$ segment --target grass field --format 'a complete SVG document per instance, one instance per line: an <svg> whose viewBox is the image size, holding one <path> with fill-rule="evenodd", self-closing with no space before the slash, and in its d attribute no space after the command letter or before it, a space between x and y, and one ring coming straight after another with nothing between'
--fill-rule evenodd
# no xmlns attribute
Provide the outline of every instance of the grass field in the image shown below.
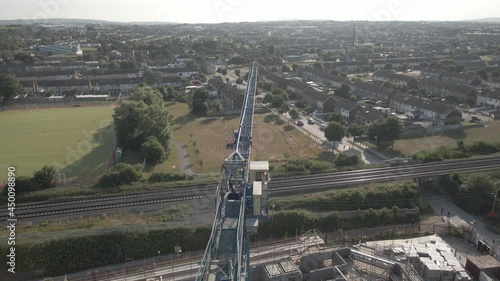
<svg viewBox="0 0 500 281"><path fill-rule="evenodd" d="M66 178L75 177L96 177L103 173L113 150L112 117L113 107L109 106L47 109L21 110L11 110L0 113L0 171L7 171L7 167L12 165L16 167L17 175L30 175L45 165L55 165L60 171L65 173ZM4 180L6 173L0 172L0 180Z"/></svg>
<svg viewBox="0 0 500 281"><path fill-rule="evenodd" d="M456 147L456 142L459 140L463 140L467 144L477 141L496 142L500 142L500 121L493 121L491 122L485 123L485 127L481 128L470 128L460 131L450 132L443 135L438 135L419 138L397 140L394 145L394 150L399 151L404 155L408 156L417 152L424 150L432 150L441 146L445 146L451 148Z"/></svg>
<svg viewBox="0 0 500 281"><path fill-rule="evenodd" d="M231 143L233 136L233 131L238 128L239 116L234 116L207 118L198 118L190 114L189 107L185 104L175 103L177 104L169 104L169 111L174 115L173 138L187 145L192 170L197 173L219 172L224 160L232 152L232 148L226 148L226 142ZM290 159L314 159L319 157L321 150L318 146L291 126L287 126L275 116L264 114L257 114L254 119L253 142L251 154L252 160L266 160L274 162L278 162ZM198 164L200 159L203 161L202 165Z"/></svg>

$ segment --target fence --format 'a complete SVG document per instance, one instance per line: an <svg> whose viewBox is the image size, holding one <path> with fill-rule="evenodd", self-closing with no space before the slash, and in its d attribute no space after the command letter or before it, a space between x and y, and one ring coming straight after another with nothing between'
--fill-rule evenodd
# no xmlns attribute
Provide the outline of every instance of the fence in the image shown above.
<svg viewBox="0 0 500 281"><path fill-rule="evenodd" d="M370 213L372 211L368 210L356 210L352 211L337 211L336 213L339 218L343 218L344 219L349 218L353 218L366 215ZM404 208L398 209L396 216L399 217L406 217L404 216L419 214L420 212L420 208L412 204L414 208ZM320 213L319 216L327 216L331 215L331 211L326 213ZM380 210L374 210L374 212L379 213L385 209L378 209ZM390 214L394 213L392 209L386 209L388 211L392 213Z"/></svg>
<svg viewBox="0 0 500 281"><path fill-rule="evenodd" d="M325 233L328 242L347 243L347 242L356 243L362 240L379 239L389 238L398 236L409 235L407 236L413 235L424 234L428 235L433 234L444 234L462 238L469 241L473 238L474 232L472 228L460 227L456 227L449 224L424 224L417 223L413 224L396 225L388 226L384 226L373 228L358 229L346 231L342 231L331 233Z"/></svg>
<svg viewBox="0 0 500 281"><path fill-rule="evenodd" d="M441 134L449 131L453 131L462 130L463 128L462 124L453 124L455 125L450 125L432 126L424 128L410 129L405 131L401 133L400 137L403 138L408 138L421 137L429 134L432 135Z"/></svg>

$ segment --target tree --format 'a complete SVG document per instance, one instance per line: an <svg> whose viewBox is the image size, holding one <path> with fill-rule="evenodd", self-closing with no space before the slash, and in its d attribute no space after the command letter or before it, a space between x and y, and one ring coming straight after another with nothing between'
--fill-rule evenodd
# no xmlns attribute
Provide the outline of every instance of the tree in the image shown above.
<svg viewBox="0 0 500 281"><path fill-rule="evenodd" d="M221 72L222 75L225 76L229 73L228 72L227 69L222 69Z"/></svg>
<svg viewBox="0 0 500 281"><path fill-rule="evenodd" d="M57 186L58 176L58 172L56 167L54 166L50 166L45 165L41 169L34 172L33 177L33 181L38 189L46 189L53 188Z"/></svg>
<svg viewBox="0 0 500 281"><path fill-rule="evenodd" d="M313 68L318 69L323 71L324 70L324 66L323 64L319 62L315 62L313 65Z"/></svg>
<svg viewBox="0 0 500 281"><path fill-rule="evenodd" d="M144 80L148 85L153 86L159 85L161 82L162 75L161 72L155 71L150 70L149 68L144 71L143 76Z"/></svg>
<svg viewBox="0 0 500 281"><path fill-rule="evenodd" d="M397 117L393 116L383 116L374 122L369 126L367 134L370 139L376 142L377 146L382 147L388 145L392 146L394 142L400 135L403 130L403 126Z"/></svg>
<svg viewBox="0 0 500 281"><path fill-rule="evenodd" d="M290 67L288 65L284 64L283 66L282 64L282 72L290 72Z"/></svg>
<svg viewBox="0 0 500 281"><path fill-rule="evenodd" d="M458 65L456 66L454 71L457 72L461 72L465 71L465 67L462 65Z"/></svg>
<svg viewBox="0 0 500 281"><path fill-rule="evenodd" d="M347 131L351 136L356 137L364 135L366 132L365 128L362 126L358 124L351 124L347 129Z"/></svg>
<svg viewBox="0 0 500 281"><path fill-rule="evenodd" d="M119 64L120 69L132 69L136 68L136 65L134 61L132 60L126 60L128 61L124 61Z"/></svg>
<svg viewBox="0 0 500 281"><path fill-rule="evenodd" d="M277 96L273 96L273 101L272 99L271 104L272 108L276 108L278 109L282 107L285 102L285 100L283 96L281 95L275 95Z"/></svg>
<svg viewBox="0 0 500 281"><path fill-rule="evenodd" d="M292 71L295 72L296 72L299 67L300 66L296 64L292 64Z"/></svg>
<svg viewBox="0 0 500 281"><path fill-rule="evenodd" d="M164 147L168 147L171 136L171 126L172 116L164 106L161 94L144 93L134 94L135 89L131 95L131 100L125 101L115 108L113 116L116 134L118 139L119 145L126 149L134 151L138 151L149 136L155 136ZM151 91L157 92L155 89Z"/></svg>
<svg viewBox="0 0 500 281"><path fill-rule="evenodd" d="M234 70L235 75L239 77L241 73L240 69L235 69L237 70Z"/></svg>
<svg viewBox="0 0 500 281"><path fill-rule="evenodd" d="M64 92L64 96L67 97L74 97L78 94L79 90L78 87L73 87L68 91Z"/></svg>
<svg viewBox="0 0 500 281"><path fill-rule="evenodd" d="M298 110L294 108L293 108L287 113L289 113L292 119L296 119L298 118L300 114Z"/></svg>
<svg viewBox="0 0 500 281"><path fill-rule="evenodd" d="M209 98L209 94L207 90L205 89L196 89L193 95L191 108L193 113L199 116L207 116L208 114L208 105L207 101Z"/></svg>
<svg viewBox="0 0 500 281"><path fill-rule="evenodd" d="M492 77L499 78L500 76L500 72L497 71L493 71L491 74Z"/></svg>
<svg viewBox="0 0 500 281"><path fill-rule="evenodd" d="M11 100L15 97L23 93L23 88L21 84L12 76L8 74L0 74L0 97L3 97L4 100Z"/></svg>
<svg viewBox="0 0 500 281"><path fill-rule="evenodd" d="M167 156L167 152L164 146L160 143L156 137L152 136L151 136L146 139L146 140L141 146L141 154L145 157L147 162L154 165L155 164L162 163L166 160Z"/></svg>
<svg viewBox="0 0 500 281"><path fill-rule="evenodd" d="M342 86L338 89L335 91L335 95L343 98L355 101L357 100L357 98L351 90L350 86L346 85L347 84L342 84Z"/></svg>
<svg viewBox="0 0 500 281"><path fill-rule="evenodd" d="M285 104L284 102L280 108L279 107L279 111L282 115L283 114L289 111L290 109L289 105L287 105L289 104L285 102Z"/></svg>
<svg viewBox="0 0 500 281"><path fill-rule="evenodd" d="M417 89L410 89L409 91L408 89L408 94L414 96L418 96L419 92Z"/></svg>
<svg viewBox="0 0 500 281"><path fill-rule="evenodd" d="M181 79L181 85L183 89L184 87L184 89L189 85L190 81L188 79L184 78Z"/></svg>
<svg viewBox="0 0 500 281"><path fill-rule="evenodd" d="M391 64L386 64L384 67L384 69L388 70L392 70L393 69L393 65Z"/></svg>
<svg viewBox="0 0 500 281"><path fill-rule="evenodd" d="M341 141L345 134L344 128L339 122L331 121L333 122L329 122L324 132L325 136L328 140L329 141L333 141L335 146L335 141Z"/></svg>
<svg viewBox="0 0 500 281"><path fill-rule="evenodd" d="M339 112L335 112L329 117L329 121L334 121L342 124L344 121L342 116Z"/></svg>
<svg viewBox="0 0 500 281"><path fill-rule="evenodd" d="M187 68L191 68L198 69L198 65L196 61L197 60L189 60L188 62L187 60L186 66Z"/></svg>
<svg viewBox="0 0 500 281"><path fill-rule="evenodd" d="M160 91L154 89L148 86L140 86L136 88L130 93L130 100L133 101L141 101L148 105L160 104L163 105L163 97Z"/></svg>
<svg viewBox="0 0 500 281"><path fill-rule="evenodd" d="M263 103L271 103L273 101L274 95L270 93L266 94L263 100Z"/></svg>
<svg viewBox="0 0 500 281"><path fill-rule="evenodd" d="M240 77L236 79L235 83L240 85L243 84L243 79Z"/></svg>

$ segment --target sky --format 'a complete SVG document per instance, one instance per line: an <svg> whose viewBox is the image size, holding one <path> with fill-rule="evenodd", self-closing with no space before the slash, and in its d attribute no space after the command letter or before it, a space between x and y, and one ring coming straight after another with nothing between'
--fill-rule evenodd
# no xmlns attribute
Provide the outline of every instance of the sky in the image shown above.
<svg viewBox="0 0 500 281"><path fill-rule="evenodd" d="M465 20L495 17L500 17L500 0L341 0L309 0L305 1L295 0L82 0L0 0L0 20L28 19L67 18L93 19L124 22L145 21L177 22L182 23L208 23L254 21L268 21L297 19L304 20L337 20L341 21L358 20L398 20L413 21L423 20L436 21Z"/></svg>

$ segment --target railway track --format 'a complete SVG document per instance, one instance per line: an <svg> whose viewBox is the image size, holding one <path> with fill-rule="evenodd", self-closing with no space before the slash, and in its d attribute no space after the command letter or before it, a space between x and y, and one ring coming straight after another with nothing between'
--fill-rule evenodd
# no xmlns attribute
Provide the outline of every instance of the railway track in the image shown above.
<svg viewBox="0 0 500 281"><path fill-rule="evenodd" d="M493 158L473 159L466 160L412 165L332 173L271 179L270 192L278 195L292 192L303 193L371 182L380 182L412 177L427 177L456 172L469 172L496 169L500 169L500 157ZM17 204L15 212L17 218L30 218L43 217L66 214L72 214L131 207L202 199L213 196L216 186L201 185L188 187L173 188L148 192L98 198L76 200L61 202L52 202ZM9 216L1 216L0 220L6 220Z"/></svg>

